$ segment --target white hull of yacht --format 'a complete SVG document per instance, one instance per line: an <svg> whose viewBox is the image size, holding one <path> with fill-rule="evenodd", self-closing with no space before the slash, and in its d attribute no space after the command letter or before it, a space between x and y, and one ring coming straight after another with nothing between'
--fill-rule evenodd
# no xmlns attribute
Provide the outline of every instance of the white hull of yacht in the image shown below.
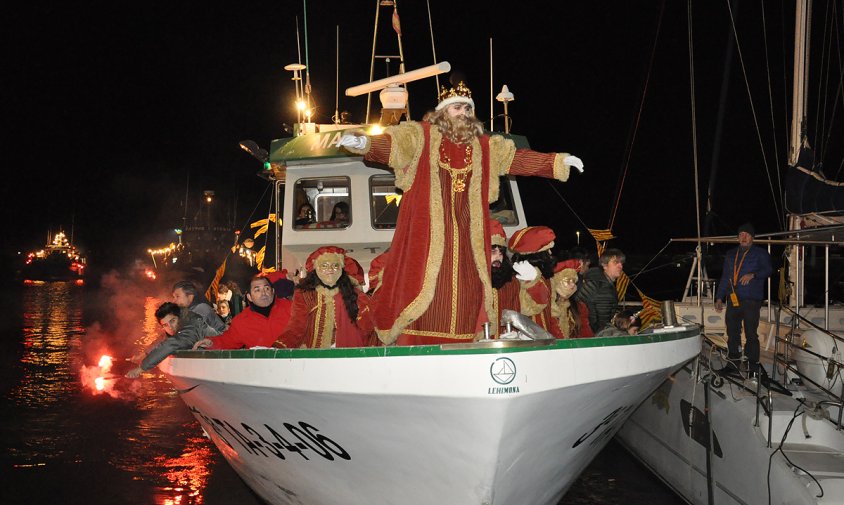
<svg viewBox="0 0 844 505"><path fill-rule="evenodd" d="M201 425L239 475L263 498L272 504L428 504L432 503L554 505L635 408L673 371L700 351L699 331L693 326L668 333L623 338L591 339L502 347L498 341L465 345L319 350L262 350L182 353L163 362L162 366Z"/></svg>
<svg viewBox="0 0 844 505"><path fill-rule="evenodd" d="M636 410L617 435L623 445L688 502L694 504L844 504L844 431L837 431L833 422L803 414L797 418L788 433L782 449L791 461L813 475L824 489L822 498L818 485L804 473L791 466L780 451L776 451L798 405L793 399L775 394L771 440L773 446L768 448L768 417L760 407L759 426L754 426L756 417L755 382L746 382L753 392L727 381L709 394L713 449L710 459L713 501L709 502L707 475L707 428L704 384L693 379L692 370L696 362L692 361L681 369ZM830 414L835 418L838 411L833 408Z"/></svg>

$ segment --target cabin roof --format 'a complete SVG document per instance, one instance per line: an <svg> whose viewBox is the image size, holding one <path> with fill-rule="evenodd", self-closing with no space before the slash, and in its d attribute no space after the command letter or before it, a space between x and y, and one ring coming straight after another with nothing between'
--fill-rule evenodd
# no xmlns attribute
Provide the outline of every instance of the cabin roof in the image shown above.
<svg viewBox="0 0 844 505"><path fill-rule="evenodd" d="M360 126L354 125L347 129L329 131L273 140L270 147L269 162L273 164L284 165L293 165L311 163L315 161L328 162L341 162L359 156L335 147L337 140L348 130L361 130ZM517 148L528 148L529 144L526 137L518 135L500 134L513 140Z"/></svg>

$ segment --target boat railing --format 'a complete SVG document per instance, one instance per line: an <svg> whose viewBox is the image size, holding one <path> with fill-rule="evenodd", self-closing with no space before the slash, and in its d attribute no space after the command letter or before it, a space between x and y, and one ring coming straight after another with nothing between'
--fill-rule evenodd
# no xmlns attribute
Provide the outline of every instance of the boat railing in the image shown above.
<svg viewBox="0 0 844 505"><path fill-rule="evenodd" d="M842 381L841 391L837 394L799 370L795 365L794 354L800 352L813 356L826 363L827 377L832 379L844 372L844 363L840 363L831 356L827 356L814 351L805 345L805 341L795 342L798 332L798 326L804 329L809 328L817 330L832 339L839 348L844 348L844 339L812 322L787 306L781 306L776 310L790 317L790 329L783 338L780 334L781 319L777 316L776 324L774 356L771 381L776 381L778 370L782 367L782 377L784 385L789 382L789 374L794 374L804 385L810 383L829 398L816 403L818 407L824 405L838 408L836 427L837 431L842 429L842 413L844 413L844 381ZM773 401L769 393L769 402Z"/></svg>

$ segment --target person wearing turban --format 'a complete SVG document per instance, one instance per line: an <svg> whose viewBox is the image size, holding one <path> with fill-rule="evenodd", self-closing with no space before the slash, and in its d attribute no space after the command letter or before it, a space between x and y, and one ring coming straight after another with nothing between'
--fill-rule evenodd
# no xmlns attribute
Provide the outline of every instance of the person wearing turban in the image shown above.
<svg viewBox="0 0 844 505"><path fill-rule="evenodd" d="M555 234L550 228L543 226L532 226L520 230L514 233L509 242L509 247L513 252L513 267L520 285L519 298L519 310L521 314L528 316L535 322L558 339L564 338L557 321L552 314L552 289L550 279L553 275L553 268L555 263L550 251L554 247Z"/></svg>
<svg viewBox="0 0 844 505"><path fill-rule="evenodd" d="M491 280L494 291L493 301L496 317L491 326L491 334L495 338L502 333L500 325L502 310L508 309L519 312L519 299L520 283L515 277L515 272L508 256L507 237L501 222L491 218L489 225L491 236Z"/></svg>
<svg viewBox="0 0 844 505"><path fill-rule="evenodd" d="M551 281L554 293L552 295L553 301L551 310L552 316L556 318L561 332L564 338L583 338L595 336L590 327L588 309L582 301L571 299L577 289L578 273L574 268L569 267L570 263L568 259L567 261L558 262L554 269L554 275Z"/></svg>
<svg viewBox="0 0 844 505"><path fill-rule="evenodd" d="M297 286L293 298L290 322L272 346L284 348L299 348L362 347L372 345L372 323L368 297L360 290L359 283L362 278L362 270L356 261L348 262L345 250L337 246L320 247L308 257L305 265L307 273ZM352 269L351 275L346 269Z"/></svg>

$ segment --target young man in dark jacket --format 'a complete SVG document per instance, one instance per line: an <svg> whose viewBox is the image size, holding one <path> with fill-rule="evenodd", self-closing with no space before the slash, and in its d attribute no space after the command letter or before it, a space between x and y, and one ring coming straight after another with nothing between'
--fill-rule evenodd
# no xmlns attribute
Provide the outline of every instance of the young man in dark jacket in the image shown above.
<svg viewBox="0 0 844 505"><path fill-rule="evenodd" d="M164 340L147 353L140 366L130 370L125 376L129 378L138 378L142 372L150 370L156 366L168 356L179 350L191 350L194 344L207 336L215 336L220 333L208 326L200 316L188 310L184 310L174 303L166 302L159 306L155 313L156 318L167 336Z"/></svg>

